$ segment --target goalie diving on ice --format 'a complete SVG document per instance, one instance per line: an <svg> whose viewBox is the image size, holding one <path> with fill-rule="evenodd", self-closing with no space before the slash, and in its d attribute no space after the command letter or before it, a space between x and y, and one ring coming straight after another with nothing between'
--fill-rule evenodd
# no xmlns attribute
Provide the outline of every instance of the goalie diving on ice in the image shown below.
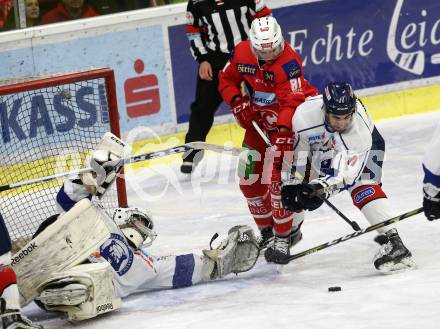
<svg viewBox="0 0 440 329"><path fill-rule="evenodd" d="M250 270L255 264L259 255L258 243L252 229L248 226L236 226L230 229L226 238L215 248L205 250L199 255L194 253L156 257L146 249L153 243L156 236L152 214L147 210L139 207L117 208L110 215L96 202L94 196L102 196L114 181L119 170L118 166L126 148L125 144L114 135L106 134L103 143L91 154L90 163L98 171L86 177L82 176L75 179L67 179L59 191L56 200L60 214L49 217L40 227L32 240L14 256L12 265L18 277L18 283L23 305L35 299L38 304L48 311L57 311L65 313L69 320L82 320L92 318L119 308L124 297L135 293L161 289L180 288L221 278L231 273L238 273Z"/></svg>

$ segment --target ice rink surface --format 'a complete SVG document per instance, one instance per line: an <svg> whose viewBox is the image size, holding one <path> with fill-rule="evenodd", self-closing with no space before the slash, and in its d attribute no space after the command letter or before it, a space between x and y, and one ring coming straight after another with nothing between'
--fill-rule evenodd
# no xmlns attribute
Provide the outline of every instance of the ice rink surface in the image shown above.
<svg viewBox="0 0 440 329"><path fill-rule="evenodd" d="M373 232L290 262L279 274L274 265L267 265L262 257L254 269L238 276L231 276L226 279L188 288L144 293L126 298L121 309L98 318L73 325L56 316L42 312L32 304L25 308L26 314L49 328L95 328L118 329L126 328L215 329L269 329L283 328L306 329L383 329L440 329L440 221L428 222L423 215L418 215L396 224L405 245L412 251L418 269L391 275L382 275L373 268L372 259L378 248L373 241ZM228 156L207 156L189 181L178 173L179 164L138 171L128 176L129 196L130 205L149 207L155 216L156 229L159 235L151 249L153 255L178 254L199 251L207 246L212 235L218 231L223 237L230 227L237 224L253 224L235 178L236 159ZM422 155L429 146L429 141L440 118L439 112L382 121L376 124L385 139L387 148L384 169L383 187L398 214L420 207L422 200ZM351 228L324 204L319 210L307 214L303 229L304 239L290 251L295 253L353 232ZM331 200L349 217L363 227L370 226L352 204L349 195L344 193ZM341 292L327 292L329 286L342 286ZM440 150L430 150L439 156Z"/></svg>

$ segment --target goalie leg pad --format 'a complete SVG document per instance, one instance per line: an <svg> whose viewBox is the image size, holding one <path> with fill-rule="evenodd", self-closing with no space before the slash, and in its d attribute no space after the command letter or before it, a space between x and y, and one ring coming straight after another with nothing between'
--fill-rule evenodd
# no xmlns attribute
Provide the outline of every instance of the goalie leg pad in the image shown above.
<svg viewBox="0 0 440 329"><path fill-rule="evenodd" d="M230 273L238 273L250 270L255 264L258 258L260 249L259 248L258 243L252 228L246 225L232 227L228 233L228 237L220 243L219 248L208 250L202 250L205 256L215 262L215 270L213 273L212 279L221 278Z"/></svg>
<svg viewBox="0 0 440 329"><path fill-rule="evenodd" d="M104 212L96 207L87 199L84 199L79 202L70 210L58 218L54 223L50 225L12 257L12 266L17 276L19 289L22 299L22 304L26 304L37 295L36 289L41 283L46 281L54 273L60 272L79 264L86 260L90 254L99 248L110 236L110 232Z"/></svg>
<svg viewBox="0 0 440 329"><path fill-rule="evenodd" d="M48 310L67 313L69 320L78 321L95 317L100 314L106 313L115 310L121 306L121 300L117 295L116 289L113 282L114 274L109 263L95 263L93 264L84 264L76 266L69 270L55 274L44 283L38 287L39 295L36 299L40 300Z"/></svg>

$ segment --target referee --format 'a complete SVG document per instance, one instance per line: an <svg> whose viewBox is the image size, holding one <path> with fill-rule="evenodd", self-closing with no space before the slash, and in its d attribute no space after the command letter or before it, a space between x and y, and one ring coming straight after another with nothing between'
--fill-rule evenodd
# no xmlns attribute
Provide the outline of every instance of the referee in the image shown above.
<svg viewBox="0 0 440 329"><path fill-rule="evenodd" d="M197 79L195 100L191 105L191 111L188 131L185 138L185 143L196 141L204 141L213 123L215 113L222 102L222 98L218 90L218 72L222 70L235 46L242 40L247 40L250 26L253 19L271 14L271 10L265 5L264 0L189 0L186 15L187 20L186 33L189 40L192 55L199 64ZM199 150L194 150L184 154L181 172L190 175L204 154Z"/></svg>

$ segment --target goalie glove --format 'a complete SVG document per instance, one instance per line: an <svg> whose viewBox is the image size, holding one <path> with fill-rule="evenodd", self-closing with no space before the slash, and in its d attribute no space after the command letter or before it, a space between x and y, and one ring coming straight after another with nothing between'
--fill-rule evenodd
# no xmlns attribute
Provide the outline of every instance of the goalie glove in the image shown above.
<svg viewBox="0 0 440 329"><path fill-rule="evenodd" d="M89 166L93 169L93 173L87 173L82 175L81 179L84 184L92 187L90 192L98 197L102 197L110 186L111 186L116 179L119 172L122 170L124 162L124 153L130 149L123 141L111 133L106 133L103 137L100 143L92 153L89 160Z"/></svg>
<svg viewBox="0 0 440 329"><path fill-rule="evenodd" d="M228 233L228 237L220 243L220 244L217 248L208 250L203 250L204 255L215 263L215 269L211 276L211 279L221 278L230 273L238 273L250 270L255 264L258 258L260 250L257 240L251 227L244 225L239 225L231 228Z"/></svg>
<svg viewBox="0 0 440 329"><path fill-rule="evenodd" d="M90 165L96 175L96 196L102 196L115 180L117 178L117 174L121 171L123 163L123 159L105 150L97 150L92 153L92 156L90 161Z"/></svg>

